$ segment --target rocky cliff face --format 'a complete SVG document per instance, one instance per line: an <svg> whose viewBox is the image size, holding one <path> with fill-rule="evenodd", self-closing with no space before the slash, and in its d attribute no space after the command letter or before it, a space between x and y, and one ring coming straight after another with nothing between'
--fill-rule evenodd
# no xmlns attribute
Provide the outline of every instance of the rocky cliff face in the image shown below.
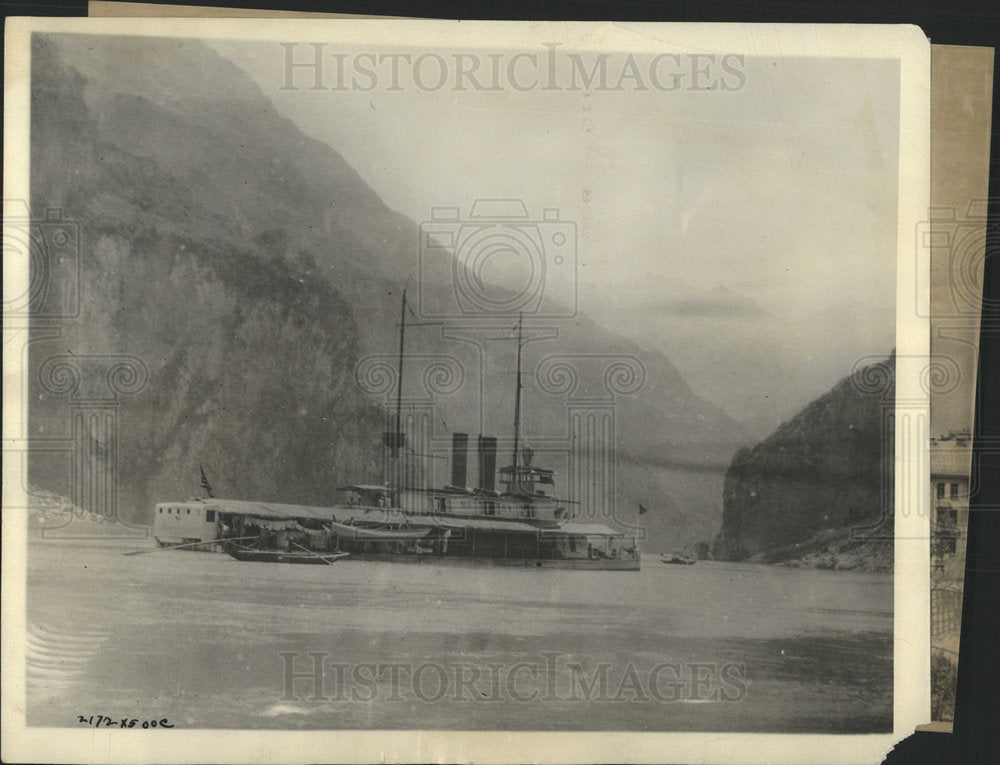
<svg viewBox="0 0 1000 765"><path fill-rule="evenodd" d="M218 496L326 504L338 483L378 480L386 397L359 385L359 370L374 353L392 357L397 340L400 290L418 268L416 224L389 209L333 148L309 138L277 113L248 75L197 41L39 34L33 45L31 179L33 212L56 207L81 226L80 314L48 330L36 321L31 349L31 436L60 439L72 436L66 391L44 380L51 358L138 357L148 372L148 383L133 394L118 397L116 443L88 430L90 460L116 452L121 506L128 519L146 521L151 503L198 493L198 465L204 464ZM745 430L712 404L694 394L668 359L624 341L579 315L525 348L525 438L574 438L567 425L568 397L594 397L587 378L568 386L559 374L535 374L547 358L626 356L638 360L643 384L633 390L623 379L615 396L616 496L631 517L640 501L651 510L643 519L655 545L704 539L718 527L723 469L738 446L749 441ZM468 343L446 339L438 327L407 336L408 356L452 355L464 370L466 385L444 390L432 402L436 431L484 429L504 438L513 408L512 343L493 343L484 368ZM74 498L65 455L38 452L31 457L31 482ZM413 397L424 372L414 365L406 395ZM425 297L444 294L450 285L422 284Z"/></svg>
<svg viewBox="0 0 1000 765"><path fill-rule="evenodd" d="M142 360L149 372L149 384L135 396L120 397L117 440L120 501L128 519L143 520L152 501L194 493L199 462L208 464L222 490L240 487L249 496L317 501L328 496L331 483L373 470L373 450L367 447L380 430L381 414L354 386L351 363L358 358L358 332L348 303L329 280L312 278L308 244L286 240L273 222L254 215L256 231L221 213L224 200L198 197L225 196L233 181L197 182L185 173L202 161L206 178L217 172L209 165L224 152L209 150L214 135L185 124L191 138L178 135L180 119L143 97L107 91L69 65L78 38L64 51L44 37L35 41L32 112L32 209L58 208L82 225L80 316L61 323L54 343L39 338L32 348L32 433L56 438L70 429L63 398L46 383L42 365L57 352L81 359L130 355ZM71 496L65 462L39 454L31 463L33 480ZM109 445L93 434L97 458ZM246 193L250 182L235 185ZM151 136L138 128L149 124Z"/></svg>
<svg viewBox="0 0 1000 765"><path fill-rule="evenodd" d="M885 513L891 510L891 420L894 385L894 358L867 367L840 381L832 390L815 401L756 446L738 451L725 477L723 524L714 546L715 557L730 560L743 560L756 556L761 561L774 562L817 552L824 540L823 531L880 524L882 532L892 531Z"/></svg>

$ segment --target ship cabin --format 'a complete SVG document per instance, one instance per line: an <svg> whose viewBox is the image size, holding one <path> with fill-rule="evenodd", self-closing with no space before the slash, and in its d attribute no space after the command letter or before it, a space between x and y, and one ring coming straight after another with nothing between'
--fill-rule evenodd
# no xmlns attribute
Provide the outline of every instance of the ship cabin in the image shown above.
<svg viewBox="0 0 1000 765"><path fill-rule="evenodd" d="M154 508L153 536L161 547L184 545L194 551L219 551L223 541L244 534L260 536L261 530L280 531L290 528L308 533L314 533L323 529L323 522L334 518L333 509L318 507L209 498L193 498L185 502L169 502L157 504Z"/></svg>
<svg viewBox="0 0 1000 765"><path fill-rule="evenodd" d="M400 493L400 511L406 515L454 517L459 518L489 518L553 524L569 520L572 514L564 502L553 498L539 498L521 497L495 493L486 493L479 490L465 490L446 487L442 489L403 489Z"/></svg>
<svg viewBox="0 0 1000 765"><path fill-rule="evenodd" d="M396 496L386 498L405 515L492 519L524 522L536 525L554 525L568 522L573 515L568 502L549 495L548 490L554 486L554 471L530 465L530 450L526 449L522 453L527 464L501 467L499 471L501 491L496 491L496 476L497 438L479 435L477 452L478 462L478 488L468 487L468 434L454 433L452 440L452 468L450 484L442 488L428 489L410 487L401 489Z"/></svg>
<svg viewBox="0 0 1000 765"><path fill-rule="evenodd" d="M506 560L575 561L617 564L624 568L638 568L638 542L605 525L575 521L571 502L549 495L554 486L554 471L531 465L532 453L526 448L520 454L522 464L504 466L496 470L496 438L480 436L478 442L478 488L467 487L467 463L468 435L455 433L452 444L452 471L450 485L437 489L406 488L386 495L385 501L413 526L432 525L442 537L439 555ZM501 491L496 491L494 480L499 471Z"/></svg>
<svg viewBox="0 0 1000 765"><path fill-rule="evenodd" d="M207 506L202 499L192 499L186 502L168 502L154 505L153 537L163 546L187 544L193 545L200 542L206 542L204 550L212 549L214 540L218 538L218 530L219 512L217 508ZM191 549L201 549L196 546Z"/></svg>
<svg viewBox="0 0 1000 765"><path fill-rule="evenodd" d="M500 482L505 488L504 493L526 497L546 497L546 491L543 487L550 486L554 488L554 471L527 465L500 467Z"/></svg>
<svg viewBox="0 0 1000 765"><path fill-rule="evenodd" d="M335 505L339 507L382 508L395 507L397 492L392 491L387 485L376 485L352 484L338 487L335 493Z"/></svg>

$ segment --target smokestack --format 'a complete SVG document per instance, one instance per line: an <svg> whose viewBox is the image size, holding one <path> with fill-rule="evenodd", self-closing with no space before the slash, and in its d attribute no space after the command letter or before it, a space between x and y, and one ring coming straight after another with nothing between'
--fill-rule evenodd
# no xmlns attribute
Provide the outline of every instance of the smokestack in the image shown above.
<svg viewBox="0 0 1000 765"><path fill-rule="evenodd" d="M479 488L485 491L495 491L496 462L497 454L497 438L480 436L478 443L479 469Z"/></svg>
<svg viewBox="0 0 1000 765"><path fill-rule="evenodd" d="M468 435L464 433L457 433L453 433L452 450L452 464L451 485L458 488L463 488L467 486L467 465Z"/></svg>

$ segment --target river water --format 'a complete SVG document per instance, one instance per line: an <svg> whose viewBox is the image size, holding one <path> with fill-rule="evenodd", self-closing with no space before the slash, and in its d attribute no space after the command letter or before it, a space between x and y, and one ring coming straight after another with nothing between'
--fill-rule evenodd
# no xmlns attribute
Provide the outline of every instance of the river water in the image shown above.
<svg viewBox="0 0 1000 765"><path fill-rule="evenodd" d="M170 550L126 557L121 542L32 542L28 557L28 724L39 726L78 727L77 715L162 720L177 727L311 729L459 729L822 732L888 732L892 715L892 576L701 561L693 566L665 565L646 555L641 572L564 571L345 561L330 566L242 563L223 555Z"/></svg>

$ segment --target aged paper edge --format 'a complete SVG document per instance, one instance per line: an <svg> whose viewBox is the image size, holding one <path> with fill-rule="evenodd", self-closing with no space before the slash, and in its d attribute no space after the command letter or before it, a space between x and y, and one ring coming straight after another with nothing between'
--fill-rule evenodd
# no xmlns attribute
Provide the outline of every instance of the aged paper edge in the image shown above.
<svg viewBox="0 0 1000 765"><path fill-rule="evenodd" d="M360 15L321 12L266 10L201 6L128 2L111 2L103 0L89 0L88 5L88 17L95 18L276 18L293 19L297 18L360 19L399 19L404 17L392 16Z"/></svg>
<svg viewBox="0 0 1000 765"><path fill-rule="evenodd" d="M969 46L931 45L932 94L931 101L931 157L938 168L948 161L948 174L952 182L960 168L964 170L962 179L970 196L955 195L941 175L935 175L932 163L931 188L931 206L935 209L952 207L956 215L953 220L932 216L930 228L938 242L943 233L952 242L960 226L968 231L972 224L963 216L970 205L987 199L989 192L989 161L992 105L989 99L992 92L994 52L991 48ZM971 363L959 369L960 378L969 382L950 393L931 392L932 417L936 401L950 395L966 401L969 412L974 414L977 383L977 358L979 343L979 316L957 317L939 314L942 306L950 302L948 294L939 294L932 284L930 299L931 332L935 337L943 329L968 333L961 339L975 347ZM934 94L956 90L969 94L972 83L959 76L947 74L946 68L965 66L979 75L979 84L988 85L981 94L985 118L978 122L962 119L961 131L965 138L959 150L950 139L957 128L955 117L946 111L947 99L935 99ZM955 265L950 262L953 253L950 248L931 245L930 250L933 269L952 271ZM922 731L952 733L952 722L934 720L916 728ZM976 231L985 234L987 222L984 218ZM968 479L971 487L972 463L970 458ZM981 308L981 289L976 297Z"/></svg>
<svg viewBox="0 0 1000 765"><path fill-rule="evenodd" d="M915 730L921 732L949 733L949 734L953 732L953 723L947 722L932 722L916 726Z"/></svg>

